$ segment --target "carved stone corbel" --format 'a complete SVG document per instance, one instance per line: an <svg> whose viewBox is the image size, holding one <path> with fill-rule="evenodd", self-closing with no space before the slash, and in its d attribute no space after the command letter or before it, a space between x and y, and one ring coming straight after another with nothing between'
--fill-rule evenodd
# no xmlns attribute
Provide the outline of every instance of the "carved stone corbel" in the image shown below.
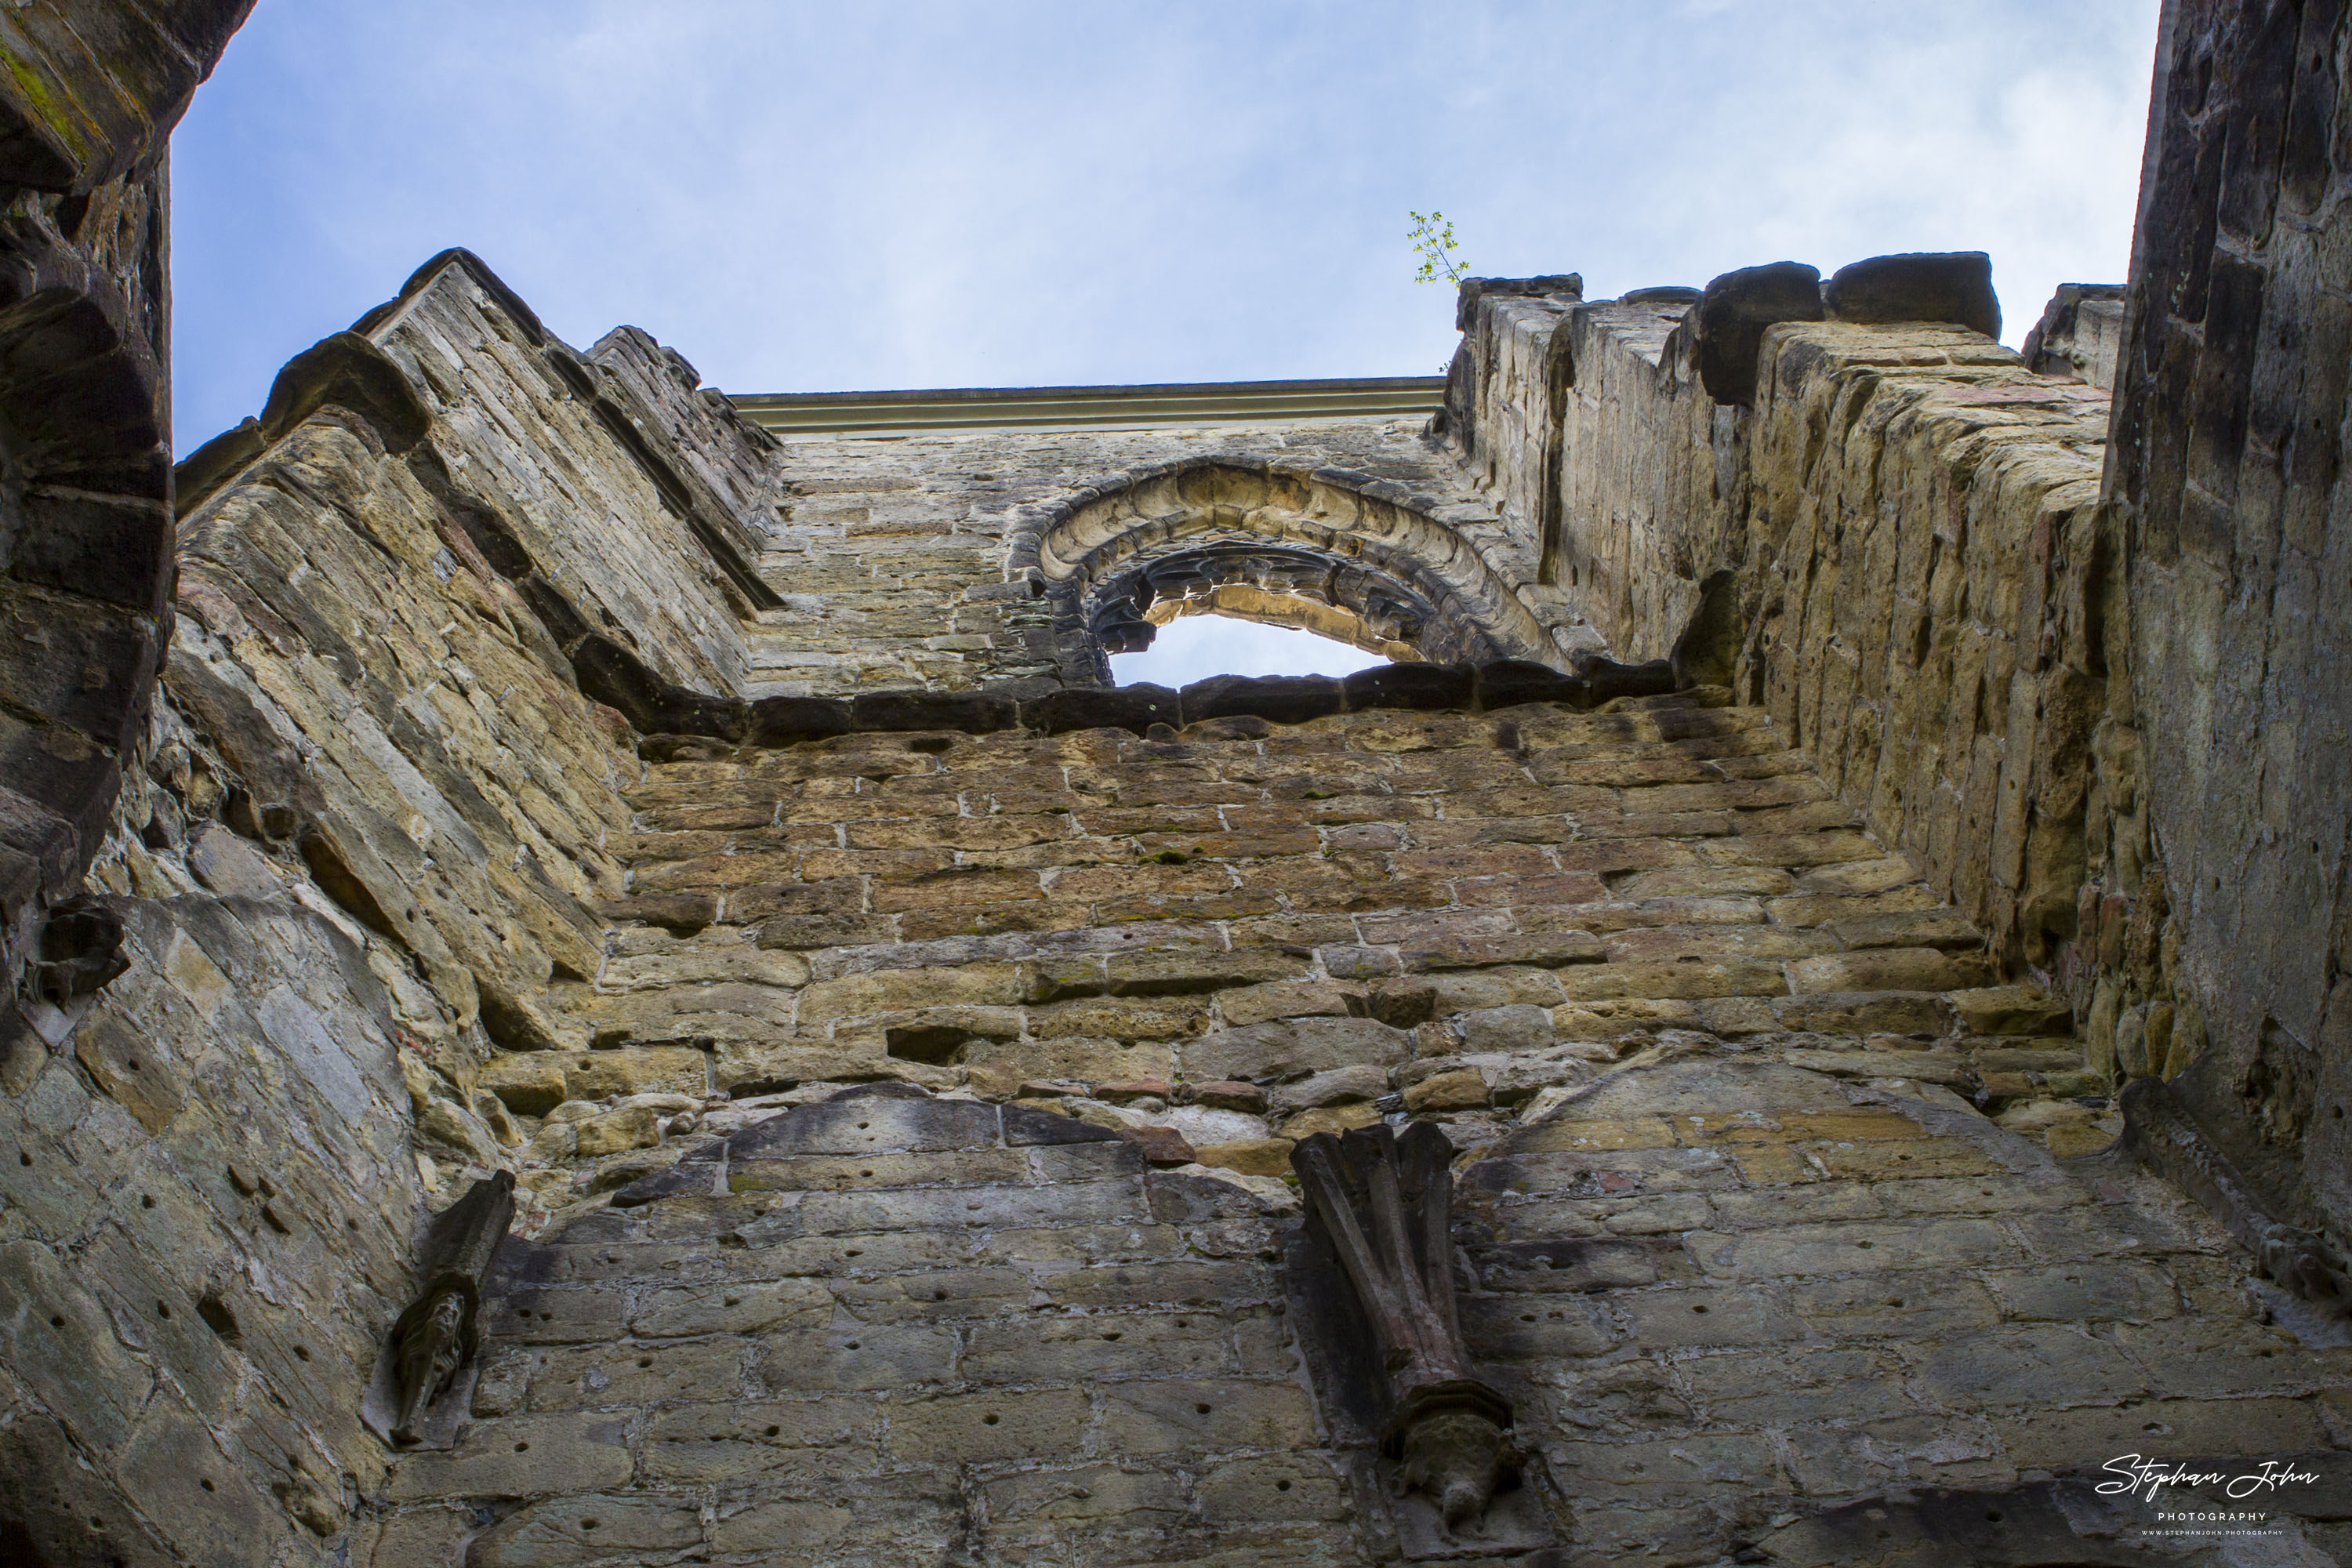
<svg viewBox="0 0 2352 1568"><path fill-rule="evenodd" d="M1395 1464L1391 1486L1400 1493L1427 1492L1448 1533L1481 1534L1489 1503L1518 1469L1519 1459L1507 1436L1513 1416L1507 1400L1475 1376L1460 1329L1453 1266L1451 1144L1437 1126L1417 1122L1399 1136L1385 1126L1306 1138L1292 1152L1313 1226L1318 1226L1349 1282L1377 1342L1389 1396L1381 1448Z"/></svg>
<svg viewBox="0 0 2352 1568"><path fill-rule="evenodd" d="M2293 1295L2336 1315L2352 1315L2352 1272L2323 1235L2273 1218L2249 1182L2182 1110L2168 1083L2158 1078L2143 1078L2127 1084L2120 1098L2125 1118L2124 1144L2144 1166L2172 1182L2200 1204L2254 1257L2259 1272Z"/></svg>
<svg viewBox="0 0 2352 1568"><path fill-rule="evenodd" d="M474 1357L481 1339L478 1314L482 1288L513 1217L515 1177L502 1171L473 1184L465 1195L436 1219L424 1251L425 1290L396 1321L392 1333L392 1352L398 1393L397 1416L388 1435L396 1446L420 1443L426 1412L449 1389L460 1369Z"/></svg>

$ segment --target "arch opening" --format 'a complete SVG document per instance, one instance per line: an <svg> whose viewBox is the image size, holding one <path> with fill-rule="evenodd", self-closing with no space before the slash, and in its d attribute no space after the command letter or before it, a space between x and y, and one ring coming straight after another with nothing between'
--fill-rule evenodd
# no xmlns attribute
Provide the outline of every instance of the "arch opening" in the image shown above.
<svg viewBox="0 0 2352 1568"><path fill-rule="evenodd" d="M1056 606L1066 679L1099 685L1109 680L1108 656L1148 648L1160 627L1185 616L1208 614L1307 631L1393 660L1448 662L1517 658L1556 662L1559 654L1534 616L1460 532L1364 476L1327 469L1306 472L1229 460L1206 460L1091 489L1093 500L1059 509L1036 541L1034 564Z"/></svg>
<svg viewBox="0 0 2352 1568"><path fill-rule="evenodd" d="M1105 588L1091 626L1108 654L1136 652L1150 646L1155 631L1184 617L1206 614L1307 632L1400 662L1423 659L1422 638L1438 615L1423 594L1382 571L1293 548L1231 542L1139 561Z"/></svg>

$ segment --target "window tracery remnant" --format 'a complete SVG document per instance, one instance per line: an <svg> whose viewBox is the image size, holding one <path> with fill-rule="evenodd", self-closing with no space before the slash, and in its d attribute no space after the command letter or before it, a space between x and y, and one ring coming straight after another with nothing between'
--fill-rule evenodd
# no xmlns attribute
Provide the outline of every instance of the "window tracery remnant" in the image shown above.
<svg viewBox="0 0 2352 1568"><path fill-rule="evenodd" d="M1440 521L1447 503L1365 474L1334 468L1296 471L1253 459L1202 460L1082 486L1072 500L1034 509L1007 561L1010 573L1031 571L1049 600L1066 682L1108 684L1109 655L1146 648L1158 626L1184 614L1216 613L1302 629L1397 658L1460 663L1526 658L1558 666L1562 650L1513 586L1525 574L1479 545L1476 519Z"/></svg>
<svg viewBox="0 0 2352 1568"><path fill-rule="evenodd" d="M1186 615L1213 614L1307 631L1400 661L1422 660L1423 636L1438 616L1424 596L1383 572L1301 551L1230 543L1143 563L1103 592L1090 627L1108 654L1139 652L1150 647L1156 630Z"/></svg>

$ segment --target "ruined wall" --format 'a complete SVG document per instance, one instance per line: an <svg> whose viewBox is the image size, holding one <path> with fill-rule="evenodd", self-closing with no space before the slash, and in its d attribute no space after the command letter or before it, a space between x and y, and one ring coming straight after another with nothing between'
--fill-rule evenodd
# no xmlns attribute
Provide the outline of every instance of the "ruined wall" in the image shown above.
<svg viewBox="0 0 2352 1568"><path fill-rule="evenodd" d="M982 1559L1375 1563L1402 1550L1367 1431L1318 1369L1329 1357L1283 1255L1298 1216L1279 1173L1297 1138L1404 1118L1435 1121L1469 1156L1464 1170L1465 1332L1482 1369L1508 1390L1571 1562L1643 1552L1691 1564L1755 1547L1783 1562L1869 1561L1881 1522L1839 1506L1885 1485L1952 1489L1948 1512L2013 1517L2008 1539L2087 1549L2064 1500L2026 1472L2074 1473L2153 1423L2192 1445L2294 1453L2337 1474L2329 1403L2347 1369L2245 1317L2242 1257L2193 1206L2109 1159L2084 1179L2051 1161L2105 1148L2115 1124L2058 1001L1991 983L1980 932L1864 833L1764 713L1669 697L1587 715L1551 707L1205 721L1156 741L1122 731L860 733L780 747L677 746L628 794L640 830L620 844L631 880L590 1005L596 1037L671 1044L501 1055L484 1079L530 1137L519 1160L551 1218L497 1283L496 1338L448 1445L402 1457L353 1536L355 1563L620 1561L658 1549L747 1563L784 1549L826 1563L914 1560L954 1542ZM1906 1548L1951 1525L1903 1513Z"/></svg>
<svg viewBox="0 0 2352 1568"><path fill-rule="evenodd" d="M720 415L680 394L675 363L636 334L605 346L614 377L551 340L478 262L450 256L422 271L400 300L289 365L261 416L191 458L179 542L179 613L160 695L143 721L89 884L128 932L124 972L93 998L29 999L5 1067L9 1323L0 1461L16 1502L0 1512L55 1563L320 1562L342 1542L352 1508L380 1489L389 1451L359 1420L389 1321L410 1299L419 1226L473 1178L515 1160L520 1130L474 1079L502 1047L590 1044L564 993L590 987L604 962L602 901L625 885L612 848L632 820L620 791L639 771L628 721L580 689L583 683L635 704L666 700L665 679L725 689L744 668L736 587L722 552L743 542L709 491L756 469L754 433L703 431L695 480L663 422Z"/></svg>
<svg viewBox="0 0 2352 1568"><path fill-rule="evenodd" d="M2283 608L2182 584L2210 534L2181 526L2252 502L2213 432L2262 434L2230 310L2136 302L2120 506L2095 500L2113 360L2103 299L2053 307L2030 369L1990 337L1981 258L1881 258L1825 287L1793 264L1589 305L1574 279L1477 280L1444 415L1427 431L1392 420L773 441L744 423L677 354L624 328L583 355L555 340L478 259L439 257L348 332L291 363L254 419L180 467L179 602L160 694L118 680L77 698L47 653L8 673L109 731L68 839L9 841L64 891L93 854L89 986L21 994L0 1044L0 1556L30 1547L50 1563L2193 1562L2237 1559L2140 1533L2150 1521L2090 1489L2108 1453L2293 1462L2326 1484L2281 1500L2281 1552L2346 1552L2352 1354L2311 1304L2112 1145L2112 1089L2183 1066L2254 985L2262 1054L2216 1052L2178 1081L2200 1115L2252 1105L2277 1150L2318 1120L2328 1083L2297 1034L2292 951L2218 973L2213 935L2267 941L2291 882L2172 919L2158 855L2212 878L2226 822L2201 788L2229 745L2206 631L2323 635L2326 622L2247 564L2234 522L2231 582ZM1344 1305L1283 1175L1303 1138L1421 1121L1444 1129L1461 1156L1458 1225L1435 1239L1479 1376L1512 1405L1525 1485L1450 1540L1423 1493L1396 1494ZM475 1177L519 1178L515 1234L485 1288L488 1342L412 1447L383 1428L385 1331L413 1297L424 1224ZM1344 683L1209 682L1181 695L1089 689L1156 608L1350 617L1376 640L1480 667L1409 664ZM2158 125L2221 149L2207 190L2227 214L2273 166L2281 16L2332 40L2335 13L2265 12L2269 32L2192 18L2171 33L2192 89L2168 92ZM2318 770L2336 742L2294 673L2324 669L2326 645L2283 644L2245 738ZM2200 275L2328 320L2294 241L2225 225Z"/></svg>
<svg viewBox="0 0 2352 1568"><path fill-rule="evenodd" d="M1476 577L1477 618L1508 617L1517 629L1510 653L1554 662L1561 658L1573 616L1536 589L1536 555L1511 543L1503 517L1421 433L1419 420L1381 419L1129 431L985 431L899 439L792 438L777 458L791 500L761 563L785 600L750 629L752 695L840 695L890 687L1024 691L1108 682L1094 577L1045 567L1040 549L1049 536L1109 518L1127 545L1105 564L1182 557L1215 547L1258 550L1293 545L1317 527L1311 511L1264 489L1270 474L1303 489L1327 488L1423 523L1449 542L1403 553L1406 563L1457 563ZM1182 474L1255 476L1256 495L1205 496L1176 482ZM1326 523L1318 548L1328 550L1331 526L1347 535L1359 521L1352 514ZM1343 540L1342 559L1365 546Z"/></svg>
<svg viewBox="0 0 2352 1568"><path fill-rule="evenodd" d="M171 465L166 136L247 12L251 0L208 0L153 11L95 0L26 0L0 23L0 254L8 279L0 295L0 423L5 423L6 497L0 517L0 679L9 698L0 729L0 1054L31 1048L33 1024L16 994L37 1005L85 994L110 944L103 916L79 909L51 926L48 910L72 901L103 837L126 763L140 741L171 617Z"/></svg>
<svg viewBox="0 0 2352 1568"><path fill-rule="evenodd" d="M1685 680L1722 683L1770 710L1872 826L1917 858L1933 883L1989 931L2002 960L2074 982L2064 957L2087 868L2110 862L2108 817L2135 811L2127 700L2108 714L2108 643L2124 629L2112 552L2101 552L2092 517L2108 406L2095 387L2026 372L2015 355L1974 330L1935 321L1786 321L1758 331L1753 388L1740 403L1720 400L1706 385L1690 290L1654 290L1627 300L1577 304L1558 316L1549 359L1490 349L1480 363L1518 364L1513 395L1533 403L1538 373L1559 385L1558 430L1518 434L1514 456L1532 472L1548 460L1560 511L1551 570L1621 660L1674 657Z"/></svg>
<svg viewBox="0 0 2352 1568"><path fill-rule="evenodd" d="M2341 1216L2352 1194L2352 1135L2340 1110L2348 1079L2345 872L2347 828L2345 555L2352 542L2339 474L2346 402L2346 314L2339 286L2347 99L2343 6L2327 3L2250 6L2185 3L2172 6L2157 78L2108 485L2130 586L2131 653L2161 882L2123 888L2139 939L2115 967L2119 994L2152 994L2151 959L2178 956L2180 1007L2200 1006L2216 1051L2187 1083L2196 1113L2264 1173L2276 1198L2308 1216Z"/></svg>

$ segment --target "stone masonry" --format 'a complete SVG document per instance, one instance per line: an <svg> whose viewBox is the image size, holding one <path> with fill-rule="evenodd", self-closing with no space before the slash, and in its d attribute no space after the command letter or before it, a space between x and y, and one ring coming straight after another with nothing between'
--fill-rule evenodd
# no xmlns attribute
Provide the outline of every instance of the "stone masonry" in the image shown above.
<svg viewBox="0 0 2352 1568"><path fill-rule="evenodd" d="M2337 5L2177 0L2165 23L2140 234L2127 285L2068 284L2013 354L1981 255L1773 264L1596 301L1573 274L1465 283L1445 388L1404 414L1413 384L939 393L922 428L824 426L823 399L730 398L635 328L576 351L461 249L288 365L255 417L163 466L161 139L243 9L37 0L0 22L0 242L20 283L0 290L0 553L14 631L0 659L0 921L12 991L0 1027L0 1563L362 1568L1066 1564L2308 1564L2352 1559L2352 1363L2329 910L2347 823L2327 595L2342 381L2326 374L2346 37ZM1457 1150L1425 1261L1487 1424L1493 1496L1448 1514L1379 1404L1387 1375L1293 1165L1423 1123ZM1391 658L1358 676L1112 688L1108 657L1203 612L1315 628ZM436 1216L504 1226L487 1271L451 1273ZM2224 1478L2152 1489L2135 1461Z"/></svg>

